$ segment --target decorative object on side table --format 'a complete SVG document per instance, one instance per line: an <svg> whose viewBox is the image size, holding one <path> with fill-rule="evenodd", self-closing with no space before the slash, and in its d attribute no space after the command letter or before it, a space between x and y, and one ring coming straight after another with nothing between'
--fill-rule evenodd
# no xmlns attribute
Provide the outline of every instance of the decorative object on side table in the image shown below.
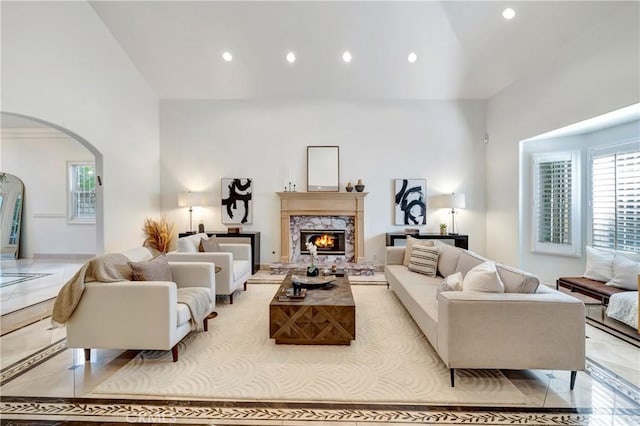
<svg viewBox="0 0 640 426"><path fill-rule="evenodd" d="M356 191L359 192L363 192L365 185L363 184L361 179L358 179L357 184L355 186Z"/></svg>
<svg viewBox="0 0 640 426"><path fill-rule="evenodd" d="M352 192L354 188L351 182L349 181L346 186L345 189L348 192Z"/></svg>
<svg viewBox="0 0 640 426"><path fill-rule="evenodd" d="M308 252L309 250L311 260L311 264L307 269L307 276L314 277L319 275L319 271L318 267L314 264L314 259L317 255L317 247L312 243L307 241L306 245Z"/></svg>
<svg viewBox="0 0 640 426"><path fill-rule="evenodd" d="M447 225L443 223L444 224L440 224L440 235L446 235L447 231Z"/></svg>

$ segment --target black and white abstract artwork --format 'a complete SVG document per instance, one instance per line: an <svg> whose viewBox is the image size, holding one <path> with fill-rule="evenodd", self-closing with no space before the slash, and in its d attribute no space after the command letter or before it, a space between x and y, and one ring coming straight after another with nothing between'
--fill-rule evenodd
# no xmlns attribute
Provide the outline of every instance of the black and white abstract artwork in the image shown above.
<svg viewBox="0 0 640 426"><path fill-rule="evenodd" d="M426 225L426 179L395 179L395 225Z"/></svg>
<svg viewBox="0 0 640 426"><path fill-rule="evenodd" d="M252 223L253 205L252 199L253 187L251 178L222 178L221 199L221 216L223 224L248 224Z"/></svg>

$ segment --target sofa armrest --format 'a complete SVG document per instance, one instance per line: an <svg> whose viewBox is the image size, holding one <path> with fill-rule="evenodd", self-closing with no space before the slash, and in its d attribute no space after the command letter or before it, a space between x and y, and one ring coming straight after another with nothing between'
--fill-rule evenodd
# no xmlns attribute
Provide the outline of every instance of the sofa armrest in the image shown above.
<svg viewBox="0 0 640 426"><path fill-rule="evenodd" d="M438 327L437 350L446 365L450 368L552 369L583 370L585 358L585 307L581 301L551 289L543 289L535 294L504 293L441 292L438 297Z"/></svg>
<svg viewBox="0 0 640 426"><path fill-rule="evenodd" d="M252 257L252 248L250 244L236 243L219 243L219 247L221 252L228 252L232 253L234 260L247 260L251 265Z"/></svg>
<svg viewBox="0 0 640 426"><path fill-rule="evenodd" d="M215 265L210 262L168 262L172 273L173 279L178 288L187 287L201 287L210 288L212 296L215 296Z"/></svg>
<svg viewBox="0 0 640 426"><path fill-rule="evenodd" d="M397 247L394 246L390 247L385 247L385 265L402 265L404 262L404 256L406 247Z"/></svg>
<svg viewBox="0 0 640 426"><path fill-rule="evenodd" d="M177 288L174 282L146 281L123 281L111 283L95 282L86 283L82 298L67 323L67 339L69 347L92 348L126 348L130 349L143 348L170 349L175 339L177 324Z"/></svg>

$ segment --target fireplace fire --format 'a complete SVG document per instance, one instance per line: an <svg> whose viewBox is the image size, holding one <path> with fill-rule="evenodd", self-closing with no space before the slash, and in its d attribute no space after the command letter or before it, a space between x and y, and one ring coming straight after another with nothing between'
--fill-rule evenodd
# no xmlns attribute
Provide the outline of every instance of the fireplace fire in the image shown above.
<svg viewBox="0 0 640 426"><path fill-rule="evenodd" d="M306 248L306 243L311 242L318 248L318 254L329 255L345 255L345 230L300 230L301 252L299 253L309 255L309 251Z"/></svg>

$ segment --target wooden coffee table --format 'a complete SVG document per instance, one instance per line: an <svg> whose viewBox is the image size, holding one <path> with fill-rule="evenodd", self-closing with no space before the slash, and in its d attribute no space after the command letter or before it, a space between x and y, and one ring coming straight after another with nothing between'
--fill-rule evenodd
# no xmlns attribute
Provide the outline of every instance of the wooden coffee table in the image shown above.
<svg viewBox="0 0 640 426"><path fill-rule="evenodd" d="M270 330L270 337L275 339L276 344L331 345L350 345L351 340L355 340L355 305L349 281L346 277L337 277L333 283L334 287L330 289L308 289L305 298L299 301L279 301L278 296L284 287L289 289L292 285L290 273L285 279L271 301L269 308Z"/></svg>

